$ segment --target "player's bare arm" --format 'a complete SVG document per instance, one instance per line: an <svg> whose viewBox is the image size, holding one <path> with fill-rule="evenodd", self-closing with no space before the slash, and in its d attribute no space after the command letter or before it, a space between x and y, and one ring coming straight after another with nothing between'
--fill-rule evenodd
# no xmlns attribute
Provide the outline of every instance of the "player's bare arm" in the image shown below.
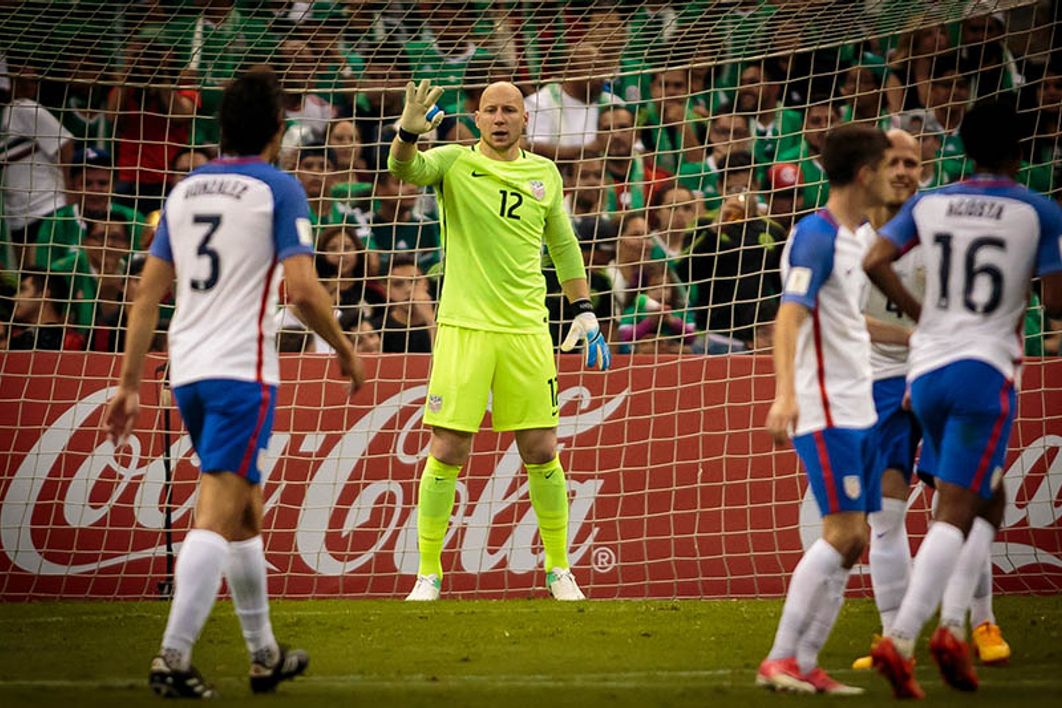
<svg viewBox="0 0 1062 708"><path fill-rule="evenodd" d="M333 315L329 297L317 277L311 255L296 255L284 260L284 276L286 293L301 321L324 339L335 350L341 373L350 380L351 393L355 392L365 384L365 377L363 365L350 341L343 333Z"/></svg>
<svg viewBox="0 0 1062 708"><path fill-rule="evenodd" d="M175 275L173 265L155 256L148 256L136 297L130 311L126 343L126 350L122 366L118 391L108 405L105 417L105 426L113 442L120 445L131 434L139 411L139 391L144 359L147 353L158 322L158 306L162 299L171 289Z"/></svg>
<svg viewBox="0 0 1062 708"><path fill-rule="evenodd" d="M872 342L879 344L887 344L907 346L909 345L911 330L901 325L883 321L873 317L867 316L865 318L868 332Z"/></svg>
<svg viewBox="0 0 1062 708"><path fill-rule="evenodd" d="M889 240L879 236L875 240L864 259L863 267L872 283L878 288L907 315L917 322L921 315L921 303L906 289L891 265L901 254L899 249Z"/></svg>
<svg viewBox="0 0 1062 708"><path fill-rule="evenodd" d="M799 412L795 387L794 367L796 351L796 342L800 328L808 315L808 310L804 306L794 302L783 302L779 309L775 324L775 337L773 353L776 385L774 401L768 413L766 426L776 444L783 445L788 443L790 433L797 423Z"/></svg>

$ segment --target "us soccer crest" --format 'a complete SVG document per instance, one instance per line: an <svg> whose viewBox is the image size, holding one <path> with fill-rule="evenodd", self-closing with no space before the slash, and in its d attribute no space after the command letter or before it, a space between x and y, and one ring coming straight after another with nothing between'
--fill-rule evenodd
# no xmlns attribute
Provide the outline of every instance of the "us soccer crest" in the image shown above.
<svg viewBox="0 0 1062 708"><path fill-rule="evenodd" d="M529 183L533 195L536 199L541 201L545 197L546 189L544 183L540 180L531 180Z"/></svg>
<svg viewBox="0 0 1062 708"><path fill-rule="evenodd" d="M429 395L428 400L428 406L429 410L433 413L439 413L441 409L443 400L441 395Z"/></svg>

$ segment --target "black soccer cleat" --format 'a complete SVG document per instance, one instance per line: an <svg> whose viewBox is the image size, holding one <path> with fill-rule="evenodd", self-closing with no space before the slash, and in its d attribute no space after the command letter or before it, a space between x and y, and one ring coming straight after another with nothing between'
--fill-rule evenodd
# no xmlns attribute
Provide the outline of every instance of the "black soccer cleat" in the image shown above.
<svg viewBox="0 0 1062 708"><path fill-rule="evenodd" d="M272 693L282 681L291 680L305 672L309 662L308 654L302 650L290 650L283 646L279 646L279 658L273 666L266 663L267 659L256 656L252 659L250 670L250 685L253 693Z"/></svg>
<svg viewBox="0 0 1062 708"><path fill-rule="evenodd" d="M202 676L196 668L191 666L186 670L180 670L172 667L161 653L153 659L149 675L149 685L155 694L165 698L211 699L220 697L214 687L206 683Z"/></svg>

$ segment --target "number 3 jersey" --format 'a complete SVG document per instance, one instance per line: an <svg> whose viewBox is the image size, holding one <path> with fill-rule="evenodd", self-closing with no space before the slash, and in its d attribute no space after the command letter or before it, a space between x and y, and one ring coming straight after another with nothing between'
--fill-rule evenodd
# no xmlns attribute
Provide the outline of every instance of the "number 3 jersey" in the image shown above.
<svg viewBox="0 0 1062 708"><path fill-rule="evenodd" d="M313 254L312 235L305 192L295 178L256 158L223 158L202 166L178 183L168 195L150 253L173 264L176 274L176 311L169 330L170 376L173 387L205 379L235 379L275 385L279 383L274 319L283 260L298 254Z"/></svg>
<svg viewBox="0 0 1062 708"><path fill-rule="evenodd" d="M403 181L436 188L442 237L444 278L437 318L439 323L481 330L514 333L539 333L547 330L546 286L542 268L542 243L546 243L560 282L585 277L581 252L563 203L563 183L554 162L523 150L514 161L493 160L480 152L479 146L448 145L417 153L408 163L389 158L388 168Z"/></svg>
<svg viewBox="0 0 1062 708"><path fill-rule="evenodd" d="M980 176L914 197L878 232L905 251L920 243L926 278L922 315L911 341L908 381L958 360L979 360L996 367L1007 379L1012 379L1023 352L1021 325L1032 277L1062 271L1062 210L1053 202L1004 177Z"/></svg>

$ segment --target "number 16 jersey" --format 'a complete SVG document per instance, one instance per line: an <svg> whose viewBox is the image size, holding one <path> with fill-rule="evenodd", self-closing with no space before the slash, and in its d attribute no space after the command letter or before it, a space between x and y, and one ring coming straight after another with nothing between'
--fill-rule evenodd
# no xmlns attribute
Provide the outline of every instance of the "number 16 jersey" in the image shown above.
<svg viewBox="0 0 1062 708"><path fill-rule="evenodd" d="M295 178L254 157L216 160L195 170L175 186L166 200L150 253L173 264L176 274L176 310L169 330L170 376L172 387L207 379L231 379L279 385L274 319L283 260L298 254L313 254L312 234L305 192Z"/></svg>
<svg viewBox="0 0 1062 708"><path fill-rule="evenodd" d="M976 360L990 364L1011 380L1023 353L1021 325L1032 277L1062 271L1062 210L1055 203L1004 177L980 175L962 182L913 197L879 233L905 251L920 243L926 275L925 294L921 317L911 341L909 380L959 360Z"/></svg>

